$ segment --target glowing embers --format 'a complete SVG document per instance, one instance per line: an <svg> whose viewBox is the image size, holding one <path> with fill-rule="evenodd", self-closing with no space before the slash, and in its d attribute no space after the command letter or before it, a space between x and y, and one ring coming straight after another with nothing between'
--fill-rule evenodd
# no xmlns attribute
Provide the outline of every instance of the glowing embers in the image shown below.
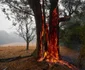
<svg viewBox="0 0 85 70"><path fill-rule="evenodd" d="M48 49L44 54L44 59L45 57L46 61L50 62L55 63L57 62L58 59L59 61L59 55L58 50L57 41L58 41L55 33L54 32L53 30L49 36L49 38ZM53 27L53 29L54 29L54 28Z"/></svg>
<svg viewBox="0 0 85 70"><path fill-rule="evenodd" d="M52 54L49 54L49 52L45 52L44 57L47 62L52 63L56 63L58 60L58 58ZM57 55L57 54L56 53L56 55Z"/></svg>

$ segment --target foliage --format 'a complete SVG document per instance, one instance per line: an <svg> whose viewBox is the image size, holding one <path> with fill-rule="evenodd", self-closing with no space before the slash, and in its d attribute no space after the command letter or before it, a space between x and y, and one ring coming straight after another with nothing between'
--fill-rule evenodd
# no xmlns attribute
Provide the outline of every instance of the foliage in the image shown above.
<svg viewBox="0 0 85 70"><path fill-rule="evenodd" d="M60 29L60 41L64 42L65 45L67 45L68 47L70 47L70 48L80 48L77 46L81 44L85 44L85 32L84 31L85 30L85 25L80 25L81 24L75 23L75 24L72 23L73 25L70 26L71 27L65 28L64 30ZM70 23L71 24L71 23ZM76 45L76 46L75 45ZM75 47L74 47L75 46Z"/></svg>
<svg viewBox="0 0 85 70"><path fill-rule="evenodd" d="M80 69L85 70L85 44L83 44L81 50L80 49L79 60L79 65Z"/></svg>
<svg viewBox="0 0 85 70"><path fill-rule="evenodd" d="M85 18L84 20L85 16L85 1L83 0L62 0L61 2L64 7L65 12L70 16L71 16L70 21L62 22L60 26L60 41L64 42L64 44L71 48L74 47L72 48L76 47L77 47L77 49L79 44L83 44L85 39L84 37L85 37L84 31L85 23Z"/></svg>
<svg viewBox="0 0 85 70"><path fill-rule="evenodd" d="M85 1L83 0L61 0L61 2L64 7L65 11L67 11L70 16L74 14L77 14L83 11L85 11Z"/></svg>

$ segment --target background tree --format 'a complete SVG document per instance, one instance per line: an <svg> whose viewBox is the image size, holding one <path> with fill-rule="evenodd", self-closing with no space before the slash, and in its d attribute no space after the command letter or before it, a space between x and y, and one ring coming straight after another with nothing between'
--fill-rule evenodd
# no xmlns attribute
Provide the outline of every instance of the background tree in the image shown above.
<svg viewBox="0 0 85 70"><path fill-rule="evenodd" d="M2 7L2 11L6 14L8 19L11 20L12 20L14 26L16 26L17 30L17 34L21 37L26 41L26 48L28 51L29 47L29 43L33 40L35 36L34 31L35 33L35 25L33 23L35 22L33 18L33 13L29 5L27 5L23 3L21 2L23 1L11 1L13 0L9 1L11 0L6 0L1 2L3 3Z"/></svg>
<svg viewBox="0 0 85 70"><path fill-rule="evenodd" d="M75 1L71 0L61 0L61 4L63 5L65 11L67 11L68 15L73 16L73 14L77 14L83 12L81 11L85 11L85 1L83 0L73 0Z"/></svg>
<svg viewBox="0 0 85 70"><path fill-rule="evenodd" d="M17 29L17 34L21 37L26 41L26 50L29 50L29 44L35 37L35 26L33 24L32 18L30 17L28 22L26 19L19 21L22 23L18 24Z"/></svg>
<svg viewBox="0 0 85 70"><path fill-rule="evenodd" d="M85 69L85 60L84 62L85 58L85 53L84 55L85 51L84 49L85 47L85 31L84 33L85 27L85 0L62 0L61 3L62 1L62 5L63 5L65 10L68 14L68 15L72 16L71 17L70 21L66 22L63 23L65 24L61 24L60 33L60 40L64 42L64 46L65 45L80 52L79 59L79 65L80 69Z"/></svg>

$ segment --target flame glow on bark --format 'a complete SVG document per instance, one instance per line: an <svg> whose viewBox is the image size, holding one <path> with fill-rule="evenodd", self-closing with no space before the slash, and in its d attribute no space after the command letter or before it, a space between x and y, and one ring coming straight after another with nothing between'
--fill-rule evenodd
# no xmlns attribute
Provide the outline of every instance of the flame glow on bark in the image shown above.
<svg viewBox="0 0 85 70"><path fill-rule="evenodd" d="M39 53L40 51L39 55L40 57L38 61L43 61L44 60L48 62L49 63L59 63L59 64L68 66L71 70L80 70L74 66L71 64L70 64L67 62L63 60L61 60L59 53L59 46L58 41L59 43L59 39L58 36L59 38L58 34L59 36L58 32L59 34L58 27L59 23L59 19L58 10L57 12L56 8L54 8L51 15L51 20L50 18L51 22L52 23L48 23L50 24L44 22L45 19L42 13L42 26L40 34L40 48ZM44 45L47 43L47 46ZM46 48L48 49L45 49Z"/></svg>
<svg viewBox="0 0 85 70"><path fill-rule="evenodd" d="M71 64L69 64L69 63L65 61L60 59L59 53L59 49L58 40L59 42L58 37L58 36L57 32L58 34L57 30L58 31L56 26L58 26L59 21L58 23L58 18L59 20L58 15L56 9L56 7L53 11L52 16L52 23L50 24L51 26L51 28L47 27L50 25L46 24L46 28L43 26L45 26L44 23L44 17L42 14L42 30L40 34L40 49L41 47L40 52L40 56L41 56L39 60L37 61L43 61L44 59L49 63L59 63L59 64L68 66L71 70L78 70L76 67ZM47 48L47 50L46 50L42 47L46 47L46 46L43 45L44 40L43 42L44 37L47 42ZM49 33L50 33L50 34L49 35Z"/></svg>
<svg viewBox="0 0 85 70"><path fill-rule="evenodd" d="M58 36L57 36L58 35L56 32L57 32L57 27L56 27L58 25L58 19L57 16L58 16L58 14L57 15L56 8L54 10L52 14L52 23L51 23L51 28L50 29L48 29L48 25L46 24L46 28L44 28L44 22L43 21L44 21L44 16L42 16L42 30L40 34L40 47L42 48L40 49L40 55L43 55L42 57L40 57L41 59L40 59L41 62L45 58L47 62L48 61L48 62L53 62L56 63L60 58L59 58L59 46L58 46ZM46 41L47 41L47 47L48 48L47 51L46 51L43 53L43 37L44 37L44 35L46 35L45 39L46 38ZM50 31L49 31L50 30ZM50 33L50 34L49 33ZM43 54L44 54L44 55Z"/></svg>
<svg viewBox="0 0 85 70"><path fill-rule="evenodd" d="M50 30L49 34L50 33L48 37L49 37L48 42L48 51L45 52L44 56L46 59L46 61L51 62L57 62L59 59L58 46L57 42L58 43L57 33L55 32L57 32L57 28L56 27L58 23L57 20L59 19L57 18L58 14L57 15L56 10L55 8L52 14L52 21ZM47 32L47 34L48 34L48 33Z"/></svg>

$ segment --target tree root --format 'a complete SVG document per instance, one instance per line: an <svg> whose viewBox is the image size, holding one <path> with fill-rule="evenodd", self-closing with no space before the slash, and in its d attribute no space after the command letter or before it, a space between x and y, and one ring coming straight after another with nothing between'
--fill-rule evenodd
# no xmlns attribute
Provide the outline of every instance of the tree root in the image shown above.
<svg viewBox="0 0 85 70"><path fill-rule="evenodd" d="M33 56L31 55L27 56L19 56L10 58L0 59L0 62L9 62L13 61L24 58Z"/></svg>

